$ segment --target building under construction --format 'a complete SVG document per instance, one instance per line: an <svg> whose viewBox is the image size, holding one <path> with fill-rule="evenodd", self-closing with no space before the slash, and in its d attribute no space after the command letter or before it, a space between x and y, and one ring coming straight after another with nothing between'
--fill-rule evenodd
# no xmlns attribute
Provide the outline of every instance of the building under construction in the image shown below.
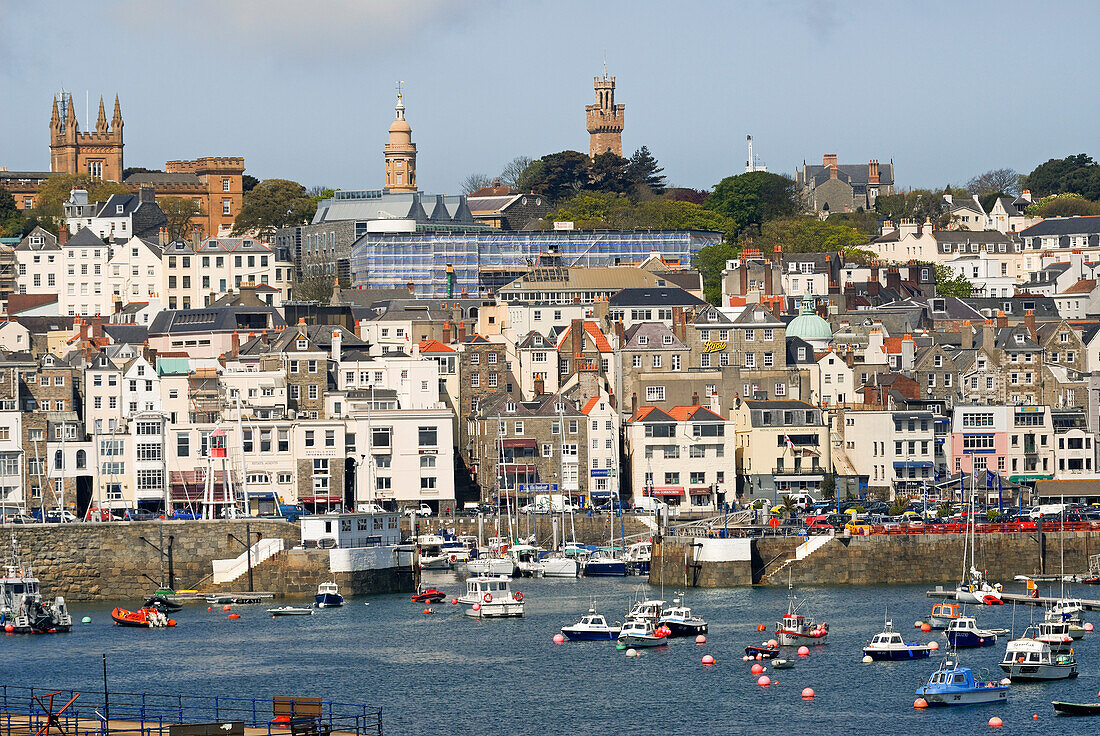
<svg viewBox="0 0 1100 736"><path fill-rule="evenodd" d="M672 268L689 268L695 255L701 248L719 243L722 233L690 230L556 230L552 231L490 231L402 233L368 233L357 240L352 248L351 271L353 285L366 288L413 288L417 296L436 297L473 296L495 291L537 266L545 254L554 254L556 262L565 267L598 267L639 264L656 252Z"/></svg>

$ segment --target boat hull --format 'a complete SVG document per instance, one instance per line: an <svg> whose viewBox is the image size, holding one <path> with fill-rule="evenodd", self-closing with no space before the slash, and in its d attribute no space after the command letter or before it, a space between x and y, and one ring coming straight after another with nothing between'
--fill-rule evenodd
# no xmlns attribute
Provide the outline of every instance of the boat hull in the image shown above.
<svg viewBox="0 0 1100 736"><path fill-rule="evenodd" d="M925 646L919 646L915 647L907 647L903 649L888 649L865 647L862 652L867 656L869 656L875 661L903 661L928 658L930 655L930 650Z"/></svg>
<svg viewBox="0 0 1100 736"><path fill-rule="evenodd" d="M827 643L827 633L814 634L801 632L790 630L780 630L776 632L776 638L779 644L783 646L808 645L819 645Z"/></svg>
<svg viewBox="0 0 1100 736"><path fill-rule="evenodd" d="M1076 678L1079 674L1076 663L1072 664L1033 664L1005 663L1001 662L1000 667L1012 681L1038 681L1068 679Z"/></svg>
<svg viewBox="0 0 1100 736"><path fill-rule="evenodd" d="M777 657L780 651L778 647L774 648L755 646L746 646L745 651L746 655L754 657L759 656L763 659L771 659Z"/></svg>
<svg viewBox="0 0 1100 736"><path fill-rule="evenodd" d="M1053 701L1052 705L1057 715L1076 716L1100 716L1100 703L1073 703L1057 701Z"/></svg>
<svg viewBox="0 0 1100 736"><path fill-rule="evenodd" d="M925 699L929 706L972 705L1006 701L1009 687L999 685L994 687L987 687L957 692L953 691L941 692L921 689L917 690L917 695Z"/></svg>
<svg viewBox="0 0 1100 736"><path fill-rule="evenodd" d="M966 631L955 632L949 631L946 634L949 643L956 648L972 648L990 646L994 645L997 640L997 635L989 632L981 633L977 633Z"/></svg>
<svg viewBox="0 0 1100 736"><path fill-rule="evenodd" d="M312 608L285 607L283 608L269 609L267 612L272 614L273 617L292 616L304 616L313 615L314 612Z"/></svg>
<svg viewBox="0 0 1100 736"><path fill-rule="evenodd" d="M340 607L344 605L344 600L342 596L338 594L319 594L315 596L315 602L318 608L325 608Z"/></svg>
<svg viewBox="0 0 1100 736"><path fill-rule="evenodd" d="M619 629L596 630L580 630L569 627L563 627L561 630L562 634L572 641L609 641L618 639L619 633Z"/></svg>
<svg viewBox="0 0 1100 736"><path fill-rule="evenodd" d="M681 637L694 636L708 633L708 623L701 621L689 621L659 620L657 625L665 625L670 631L670 636L677 637Z"/></svg>
<svg viewBox="0 0 1100 736"><path fill-rule="evenodd" d="M481 558L473 560L469 560L466 564L467 571L474 576L511 576L514 571L514 565L511 560L500 558Z"/></svg>
<svg viewBox="0 0 1100 736"><path fill-rule="evenodd" d="M521 602L509 602L499 603L493 602L491 603L480 603L478 610L474 610L472 606L465 611L465 615L472 618L497 618L520 617L524 616L524 604Z"/></svg>
<svg viewBox="0 0 1100 736"><path fill-rule="evenodd" d="M610 560L606 561L600 560L594 561L590 561L585 565L584 572L585 577L626 577L626 566L625 562L618 560Z"/></svg>
<svg viewBox="0 0 1100 736"><path fill-rule="evenodd" d="M568 578L578 578L579 568L578 562L574 559L562 558L551 558L542 559L543 571L543 577Z"/></svg>
<svg viewBox="0 0 1100 736"><path fill-rule="evenodd" d="M632 634L618 636L619 644L634 648L643 647L654 647L668 645L668 637L649 636Z"/></svg>
<svg viewBox="0 0 1100 736"><path fill-rule="evenodd" d="M952 621L956 620L959 617L949 617L931 616L929 620L929 624L932 629L939 630L947 629Z"/></svg>

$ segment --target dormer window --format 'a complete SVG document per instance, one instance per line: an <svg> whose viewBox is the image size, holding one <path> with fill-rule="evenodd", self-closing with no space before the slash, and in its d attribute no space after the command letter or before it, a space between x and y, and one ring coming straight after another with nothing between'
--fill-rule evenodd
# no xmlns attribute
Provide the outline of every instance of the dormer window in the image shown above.
<svg viewBox="0 0 1100 736"><path fill-rule="evenodd" d="M640 335L637 343L641 346L645 346L649 344L649 340L648 336Z"/></svg>
<svg viewBox="0 0 1100 736"><path fill-rule="evenodd" d="M931 307L933 312L946 312L945 300L938 298L931 300Z"/></svg>
<svg viewBox="0 0 1100 736"><path fill-rule="evenodd" d="M124 213L124 205L120 204L116 205L116 214L120 214L120 215Z"/></svg>
<svg viewBox="0 0 1100 736"><path fill-rule="evenodd" d="M1016 345L1024 345L1024 336L1021 332L1014 335Z"/></svg>
<svg viewBox="0 0 1100 736"><path fill-rule="evenodd" d="M512 401L508 401L505 408L507 413L514 413L516 410L516 403Z"/></svg>
<svg viewBox="0 0 1100 736"><path fill-rule="evenodd" d="M296 346L298 350L306 350L308 347L308 341L304 337L300 337L296 342Z"/></svg>
<svg viewBox="0 0 1100 736"><path fill-rule="evenodd" d="M667 334L663 336L663 344L666 345L670 345L673 343L673 339L672 335Z"/></svg>

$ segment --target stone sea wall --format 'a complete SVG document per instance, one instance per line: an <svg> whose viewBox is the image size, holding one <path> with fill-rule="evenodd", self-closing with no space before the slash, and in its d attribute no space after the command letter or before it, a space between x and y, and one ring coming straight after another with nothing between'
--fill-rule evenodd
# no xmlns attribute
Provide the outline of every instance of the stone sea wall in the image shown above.
<svg viewBox="0 0 1100 736"><path fill-rule="evenodd" d="M629 543L649 536L653 529L633 514L628 514L620 518L605 514L595 514L590 517L583 513L574 514L572 523L567 515L565 520L566 538L571 539L575 530L577 543L583 544L606 545L609 541L613 522L615 540L620 540L624 531ZM513 524L521 538L536 533L539 545L549 548L553 539L553 522L550 515L537 514L533 515L523 514L518 522L513 518ZM478 536L478 518L474 516L458 516L456 517L433 517L420 520L420 534L435 533L441 526L455 529L458 535ZM495 522L490 518L484 518L482 524L483 542L495 534ZM402 533L406 536L412 535L409 518L405 516L402 520ZM559 544L562 538L561 517L556 515ZM502 517L501 528L507 530L507 517Z"/></svg>

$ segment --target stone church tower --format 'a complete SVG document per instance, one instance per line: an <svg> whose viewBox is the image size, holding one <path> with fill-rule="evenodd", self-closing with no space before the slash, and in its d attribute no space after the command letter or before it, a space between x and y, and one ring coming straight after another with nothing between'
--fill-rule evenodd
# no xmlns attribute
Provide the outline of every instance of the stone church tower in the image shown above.
<svg viewBox="0 0 1100 736"><path fill-rule="evenodd" d="M596 104L586 106L586 115L587 129L590 135L590 157L594 157L609 150L617 155L622 157L622 148L621 135L624 127L625 105L615 103L614 97L615 87L615 77L607 75L606 67L603 77L594 77L594 87L596 95Z"/></svg>
<svg viewBox="0 0 1100 736"><path fill-rule="evenodd" d="M389 139L384 148L385 164L385 190L389 192L416 192L416 147L411 138L411 128L405 119L405 109L402 99L402 95L399 91L395 108L395 119L389 129Z"/></svg>
<svg viewBox="0 0 1100 736"><path fill-rule="evenodd" d="M68 174L85 173L100 179L121 182L123 171L123 121L117 94L110 129L108 126L103 99L100 97L98 117L94 132L80 132L71 94L54 97L50 128L51 172Z"/></svg>

